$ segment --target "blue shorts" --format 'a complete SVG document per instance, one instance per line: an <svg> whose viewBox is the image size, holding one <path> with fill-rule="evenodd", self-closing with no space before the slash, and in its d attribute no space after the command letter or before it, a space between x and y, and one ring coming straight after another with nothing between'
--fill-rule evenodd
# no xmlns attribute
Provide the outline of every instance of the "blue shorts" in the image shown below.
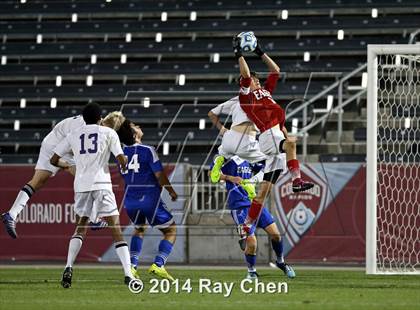
<svg viewBox="0 0 420 310"><path fill-rule="evenodd" d="M257 227L260 228L264 229L268 226L275 222L274 221L273 217L266 207L264 207L261 212L260 216L257 223L252 225L251 231L250 234L254 234ZM237 225L244 224L247 216L248 215L249 207L246 208L231 210L231 214L233 219L236 224Z"/></svg>
<svg viewBox="0 0 420 310"><path fill-rule="evenodd" d="M135 201L128 199L125 200L125 206L127 214L132 222L135 226L137 228L145 224L146 222L146 218L150 226L158 228L165 228L171 225L174 221L173 216L167 208L165 203L158 196L158 200L154 199L147 199L145 194L142 200Z"/></svg>

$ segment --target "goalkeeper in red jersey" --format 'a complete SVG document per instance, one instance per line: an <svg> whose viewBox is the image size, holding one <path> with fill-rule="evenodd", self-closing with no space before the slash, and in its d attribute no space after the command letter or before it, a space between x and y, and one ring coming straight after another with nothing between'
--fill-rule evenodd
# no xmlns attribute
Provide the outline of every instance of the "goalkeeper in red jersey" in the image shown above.
<svg viewBox="0 0 420 310"><path fill-rule="evenodd" d="M264 174L264 181L261 186L257 196L252 203L244 229L247 233L247 227L257 219L261 211L264 200L270 192L272 187L276 182L282 170L282 161L280 155L282 153L286 153L287 167L292 176L293 188L293 192L298 192L305 191L313 187L315 184L302 180L300 172L299 163L296 157L296 140L292 138L287 137L287 131L284 126L285 124L285 111L272 99L272 94L277 84L280 70L278 66L267 54L263 52L258 43L255 52L268 67L270 73L263 88L261 86L257 75L251 72L240 48L240 39L235 36L233 40L233 47L235 55L238 60L241 77L240 86L239 99L241 107L245 112L250 120L254 123L261 133L259 139L261 151L267 156Z"/></svg>

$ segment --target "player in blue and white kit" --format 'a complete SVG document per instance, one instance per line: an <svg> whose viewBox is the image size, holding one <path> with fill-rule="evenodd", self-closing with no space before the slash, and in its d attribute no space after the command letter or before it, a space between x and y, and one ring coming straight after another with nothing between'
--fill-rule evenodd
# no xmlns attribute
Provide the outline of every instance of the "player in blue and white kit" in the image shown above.
<svg viewBox="0 0 420 310"><path fill-rule="evenodd" d="M176 237L176 227L172 215L161 198L162 187L166 189L171 197L172 201L177 200L177 195L163 170L162 165L154 148L141 143L143 133L139 127L127 120L121 126L120 138L124 133L124 128L128 128L127 132L134 138L133 145L123 147L123 151L128 160L128 168L127 172L122 174L124 178L126 187L124 201L124 206L129 217L135 226L134 232L131 241L130 249L132 272L138 279L139 276L137 270L138 262L146 227L146 219L150 226L157 228L163 233L163 238L160 242L159 247L159 252L149 270L149 272L165 279L174 280L172 276L165 270L164 266L168 257L172 250Z"/></svg>
<svg viewBox="0 0 420 310"><path fill-rule="evenodd" d="M258 178L252 175L260 171L262 175L263 164L256 164L252 165L247 161L235 155L229 161L225 163L221 170L222 173L220 179L226 181L226 189L228 192L228 205L235 224L239 226L243 224L246 220L253 196L255 197L255 189L252 184ZM268 209L264 207L261 212L258 220L254 223L248 236L241 236L242 240L246 240L246 244L240 247L244 249L245 255L245 259L248 265L248 273L247 278L253 279L258 278L255 266L256 262L257 241L255 235L256 228L263 228L270 237L272 247L277 256L276 265L290 278L295 278L295 273L292 267L285 262L283 255L283 242L281 238L280 233L274 220Z"/></svg>

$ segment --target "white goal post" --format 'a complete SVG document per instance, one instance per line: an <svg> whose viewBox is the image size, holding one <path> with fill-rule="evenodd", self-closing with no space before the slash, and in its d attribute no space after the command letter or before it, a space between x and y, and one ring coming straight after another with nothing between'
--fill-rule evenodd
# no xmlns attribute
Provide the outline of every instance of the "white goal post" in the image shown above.
<svg viewBox="0 0 420 310"><path fill-rule="evenodd" d="M420 45L368 45L367 128L366 208L366 274L420 274Z"/></svg>

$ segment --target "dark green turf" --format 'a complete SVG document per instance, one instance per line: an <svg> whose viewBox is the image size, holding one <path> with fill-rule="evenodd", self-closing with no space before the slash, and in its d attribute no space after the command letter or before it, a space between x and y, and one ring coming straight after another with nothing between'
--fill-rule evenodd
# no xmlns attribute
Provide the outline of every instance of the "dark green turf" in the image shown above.
<svg viewBox="0 0 420 310"><path fill-rule="evenodd" d="M64 289L59 285L62 269L28 267L12 269L8 268L0 269L0 309L121 309L143 310L161 309L190 309L201 310L210 309L214 310L229 309L241 310L248 309L349 309L353 310L376 309L420 309L420 276L366 276L363 272L347 271L333 271L297 270L298 278L288 281L288 294L244 294L239 289L239 283L243 278L245 272L238 270L175 270L171 273L182 281L188 278L192 279L193 293L150 294L145 292L137 295L133 294L123 285L122 271L114 268L92 269L75 269L72 288ZM198 278L235 282L234 293L227 299L221 295L207 294L199 295L198 290ZM260 270L260 280L264 282L275 281L286 281L286 278L275 269ZM143 269L142 272L146 291L150 288L149 282L150 278Z"/></svg>

